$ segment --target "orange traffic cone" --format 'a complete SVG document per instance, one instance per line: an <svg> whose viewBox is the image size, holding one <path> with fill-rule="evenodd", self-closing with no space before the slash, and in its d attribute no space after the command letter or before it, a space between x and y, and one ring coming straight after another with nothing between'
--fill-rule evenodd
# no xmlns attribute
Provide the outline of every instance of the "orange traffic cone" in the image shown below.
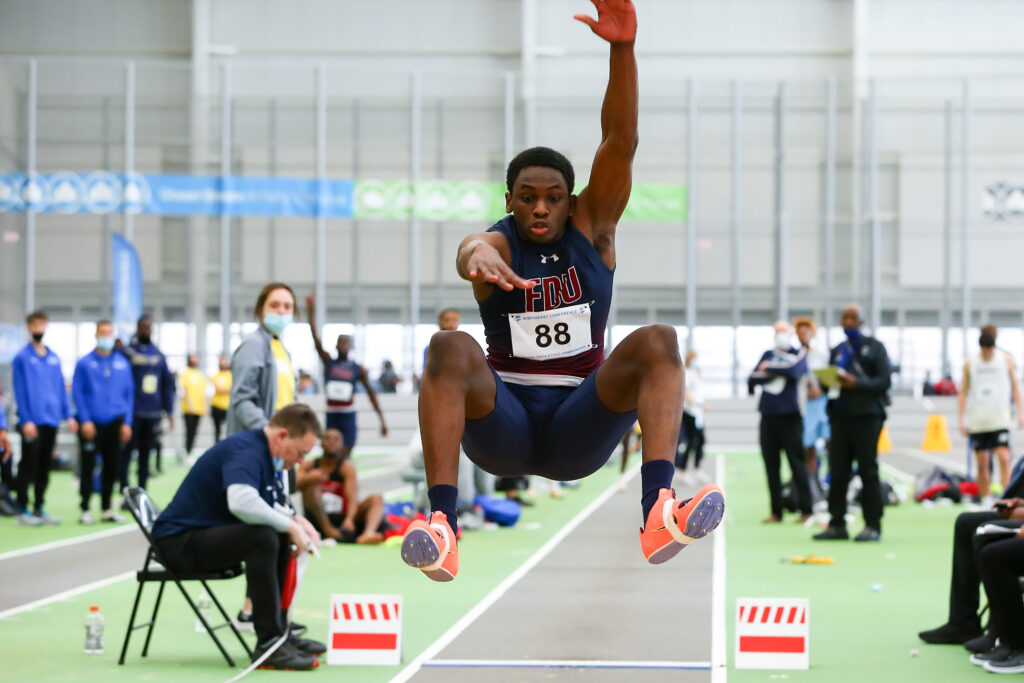
<svg viewBox="0 0 1024 683"><path fill-rule="evenodd" d="M950 452L952 448L947 423L945 417L940 414L933 414L928 417L926 428L926 433L921 447L923 451L934 452Z"/></svg>
<svg viewBox="0 0 1024 683"><path fill-rule="evenodd" d="M877 447L877 453L889 453L892 449L892 443L886 426L883 425L880 435Z"/></svg>

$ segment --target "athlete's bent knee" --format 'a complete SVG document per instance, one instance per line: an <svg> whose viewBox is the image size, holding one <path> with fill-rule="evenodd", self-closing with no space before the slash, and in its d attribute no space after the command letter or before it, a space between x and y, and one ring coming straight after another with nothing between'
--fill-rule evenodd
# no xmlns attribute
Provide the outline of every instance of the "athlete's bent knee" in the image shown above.
<svg viewBox="0 0 1024 683"><path fill-rule="evenodd" d="M439 331L432 336L428 349L424 373L426 375L437 375L448 369L455 367L468 369L475 357L474 353L482 358L482 353L478 344L471 336L464 332L458 331Z"/></svg>
<svg viewBox="0 0 1024 683"><path fill-rule="evenodd" d="M681 360L679 352L677 333L672 326L664 324L655 324L643 328L644 341L643 348L645 353L657 360L670 362L674 365L681 365Z"/></svg>

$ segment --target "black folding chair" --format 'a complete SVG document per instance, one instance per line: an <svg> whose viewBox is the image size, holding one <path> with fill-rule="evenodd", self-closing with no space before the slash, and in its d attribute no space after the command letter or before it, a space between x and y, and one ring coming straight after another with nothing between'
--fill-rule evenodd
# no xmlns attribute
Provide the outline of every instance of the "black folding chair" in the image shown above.
<svg viewBox="0 0 1024 683"><path fill-rule="evenodd" d="M235 663L218 638L214 631L226 626L230 628L251 659L252 651L207 583L209 581L231 579L243 575L244 571L241 565L220 572L202 573L176 573L161 557L151 535L151 528L159 512L144 489L136 487L127 487L122 491L131 513L148 542L148 549L143 568L136 573L138 588L119 661L120 666L124 664L131 635L134 630L149 627L141 655L146 658L166 582L173 581L207 631L230 666L234 667ZM225 621L217 626L211 626L183 586L183 581L198 581L216 606ZM159 587L150 622L135 624L144 585L150 582L159 582Z"/></svg>

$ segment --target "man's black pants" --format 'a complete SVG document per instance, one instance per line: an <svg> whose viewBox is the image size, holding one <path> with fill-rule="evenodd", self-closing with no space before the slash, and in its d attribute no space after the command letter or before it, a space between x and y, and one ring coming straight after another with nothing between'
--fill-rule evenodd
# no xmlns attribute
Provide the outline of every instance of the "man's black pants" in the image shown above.
<svg viewBox="0 0 1024 683"><path fill-rule="evenodd" d="M96 434L91 442L83 437L80 428L78 436L79 452L80 506L82 511L88 510L91 496L94 488L93 473L98 455L102 463L101 486L101 504L103 510L111 510L113 488L117 475L121 449L120 434L123 419L119 418L105 425L96 424Z"/></svg>
<svg viewBox="0 0 1024 683"><path fill-rule="evenodd" d="M184 419L186 431L186 453L191 453L194 444L201 415L189 414L184 414Z"/></svg>
<svg viewBox="0 0 1024 683"><path fill-rule="evenodd" d="M44 506L57 430L56 426L37 425L37 438L26 441L24 433L19 425L22 441L22 450L16 478L17 502L20 508L28 509L28 491L31 484L34 488L34 499L33 512L38 513Z"/></svg>
<svg viewBox="0 0 1024 683"><path fill-rule="evenodd" d="M843 529L846 525L847 497L853 462L857 463L862 484L861 505L866 526L880 532L883 511L878 463L877 445L884 420L881 415L867 415L830 419L832 438L828 458L830 474L829 509L831 516L830 526Z"/></svg>
<svg viewBox="0 0 1024 683"><path fill-rule="evenodd" d="M1024 605L1022 601L1019 577L1024 575L1024 539L1013 536L999 536L993 542L987 543L979 550L979 567L982 581L989 601L991 618L990 623L992 634L1004 644L1015 650L1024 649Z"/></svg>
<svg viewBox="0 0 1024 683"><path fill-rule="evenodd" d="M119 478L121 489L129 486L129 474L132 451L138 451L138 476L139 486L145 490L148 482L150 452L154 449L161 418L136 415L133 418L133 433L130 445L122 451L119 472Z"/></svg>
<svg viewBox="0 0 1024 683"><path fill-rule="evenodd" d="M793 475L793 482L798 494L802 514L808 515L812 513L812 502L802 442L803 425L802 418L799 413L781 415L762 415L760 425L760 443L769 488L771 513L780 519L783 513L782 486L780 470L781 464L780 450L785 450L788 462Z"/></svg>
<svg viewBox="0 0 1024 683"><path fill-rule="evenodd" d="M976 529L984 524L991 523L1010 528L1020 528L1021 522L1004 519L994 511L963 512L955 520L954 531L948 624L967 632L981 632L979 613L980 556L983 549L995 541L1005 540L1007 536L995 535L976 535Z"/></svg>
<svg viewBox="0 0 1024 683"><path fill-rule="evenodd" d="M697 428L696 417L684 411L682 418L682 427L679 441L685 439L686 443L684 452L676 458L676 466L680 469L686 470L690 455L694 452L694 467L699 470L702 460L705 440L703 427Z"/></svg>
<svg viewBox="0 0 1024 683"><path fill-rule="evenodd" d="M284 633L286 618L281 608L283 584L291 551L291 543L287 534L278 534L272 527L239 523L193 530L156 540L158 550L176 572L217 572L244 563L247 582L247 593L253 604L252 616L258 644L262 644Z"/></svg>
<svg viewBox="0 0 1024 683"><path fill-rule="evenodd" d="M220 443L223 426L226 419L227 411L219 408L211 407L211 415L214 423L215 443Z"/></svg>

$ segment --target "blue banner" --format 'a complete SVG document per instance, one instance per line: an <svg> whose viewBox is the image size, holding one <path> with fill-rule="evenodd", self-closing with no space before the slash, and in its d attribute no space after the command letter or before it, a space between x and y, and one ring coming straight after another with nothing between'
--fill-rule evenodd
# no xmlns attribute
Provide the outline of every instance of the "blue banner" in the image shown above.
<svg viewBox="0 0 1024 683"><path fill-rule="evenodd" d="M173 216L231 215L238 216L280 216L349 218L353 216L354 183L350 180L324 180L296 178L228 176L220 177L153 174L116 174L100 171L89 173L63 172L40 174L11 173L0 175L0 212L26 212L77 214L142 213Z"/></svg>
<svg viewBox="0 0 1024 683"><path fill-rule="evenodd" d="M112 233L113 290L113 320L118 336L126 342L134 330L138 319L143 314L143 285L141 264L137 252L132 243L119 233Z"/></svg>

